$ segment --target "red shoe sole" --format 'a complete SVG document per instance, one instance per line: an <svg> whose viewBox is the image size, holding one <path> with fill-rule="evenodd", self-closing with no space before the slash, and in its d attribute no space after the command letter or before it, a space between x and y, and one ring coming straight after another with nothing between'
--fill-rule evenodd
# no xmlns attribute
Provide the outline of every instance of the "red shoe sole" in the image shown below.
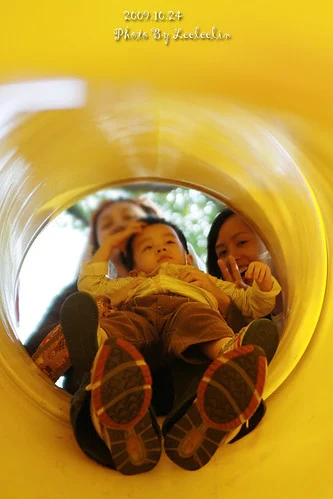
<svg viewBox="0 0 333 499"><path fill-rule="evenodd" d="M91 383L92 387L92 403L101 423L114 428L125 429L133 426L141 420L148 410L152 395L152 380L149 368L136 348L121 338L117 338L104 344L98 354L93 367Z"/></svg>

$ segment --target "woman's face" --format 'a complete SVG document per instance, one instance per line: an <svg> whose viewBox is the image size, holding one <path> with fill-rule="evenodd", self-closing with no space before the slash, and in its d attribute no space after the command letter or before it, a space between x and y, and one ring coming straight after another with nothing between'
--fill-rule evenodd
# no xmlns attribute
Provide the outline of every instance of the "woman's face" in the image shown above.
<svg viewBox="0 0 333 499"><path fill-rule="evenodd" d="M215 248L217 257L219 259L224 259L230 255L234 257L239 268L241 274L245 272L252 261L263 261L265 264L268 254L266 247L257 234L246 224L242 218L237 215L231 215L225 222L220 229L218 235Z"/></svg>
<svg viewBox="0 0 333 499"><path fill-rule="evenodd" d="M101 245L105 239L105 236L119 232L127 227L129 223L146 216L145 211L141 208L133 203L125 201L120 201L106 207L99 216L97 222L97 240L99 245Z"/></svg>

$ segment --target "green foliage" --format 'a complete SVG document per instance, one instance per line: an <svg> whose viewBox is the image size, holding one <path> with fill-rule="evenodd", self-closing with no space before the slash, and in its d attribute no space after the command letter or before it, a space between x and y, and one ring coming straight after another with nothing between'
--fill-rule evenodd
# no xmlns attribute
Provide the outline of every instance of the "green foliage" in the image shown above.
<svg viewBox="0 0 333 499"><path fill-rule="evenodd" d="M103 199L115 199L119 197L132 197L143 196L153 202L159 207L165 218L179 226L184 232L187 239L192 245L200 258L205 262L206 256L207 236L212 222L219 211L224 207L223 203L197 190L163 184L155 184L145 185L138 184L120 189L109 189L97 192L83 199L75 205L68 209L66 213L60 216L58 220L61 225L71 223L75 230L83 230L88 228L91 213L99 204Z"/></svg>

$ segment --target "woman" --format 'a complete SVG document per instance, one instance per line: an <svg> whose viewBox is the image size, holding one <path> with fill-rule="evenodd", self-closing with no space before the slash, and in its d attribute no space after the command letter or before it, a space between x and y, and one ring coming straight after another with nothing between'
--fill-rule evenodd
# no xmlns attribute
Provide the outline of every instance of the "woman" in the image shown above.
<svg viewBox="0 0 333 499"><path fill-rule="evenodd" d="M89 259L91 255L95 252L107 234L119 232L132 222L147 215L160 215L158 208L146 200L138 198L118 198L114 200L104 200L93 213L91 218L90 227L89 243L83 259ZM51 331L58 327L60 311L62 305L66 298L73 293L78 291L77 286L77 278L75 281L66 287L53 301L50 305L46 314L38 325L36 330L27 340L25 347L30 356L34 355L39 346ZM110 272L119 276L123 276L126 271L121 258L121 251L115 249L110 257L112 261ZM71 369L65 372L65 376L63 387L71 393L75 392L78 386L78 381L73 373ZM55 350L59 358L59 369L62 369L62 365L61 352L64 346L61 331L56 331L51 340L55 346ZM58 376L46 371L52 377L56 379Z"/></svg>
<svg viewBox="0 0 333 499"><path fill-rule="evenodd" d="M215 219L208 234L207 247L207 265L208 273L218 278L233 282L240 287L245 287L251 283L247 278L246 273L251 262L256 261L260 261L272 267L271 257L266 247L255 231L237 214L229 208L225 208ZM228 322L232 329L237 332L246 322L237 311L234 306L229 309ZM282 292L277 296L276 306L272 314L272 318L276 323L280 331L282 330L283 310Z"/></svg>
<svg viewBox="0 0 333 499"><path fill-rule="evenodd" d="M264 244L257 234L249 227L243 219L229 208L225 208L215 219L210 230L207 243L207 265L208 273L218 278L222 278L244 288L253 283L249 278L249 267L252 262L259 261L271 266L270 256ZM186 423L186 418L182 417L187 414L190 401L194 400L198 384L200 380L200 366L192 366L181 363L177 360L173 365L176 407L166 419L163 425L163 435L167 435L177 422L177 429L182 426L182 418ZM254 415L241 427L239 431L229 443L238 440L250 432L259 424L265 413L266 409L264 401L262 401ZM249 319L242 316L240 311L231 302L226 317L228 325L236 332L249 323ZM204 276L198 271L194 269L187 273L187 282L209 288L209 276ZM273 318L282 322L282 297L280 292L277 300Z"/></svg>

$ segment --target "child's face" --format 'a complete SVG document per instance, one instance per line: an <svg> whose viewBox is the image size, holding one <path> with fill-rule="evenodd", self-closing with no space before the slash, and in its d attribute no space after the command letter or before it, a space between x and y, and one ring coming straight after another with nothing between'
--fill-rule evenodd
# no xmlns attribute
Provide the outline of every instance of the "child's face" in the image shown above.
<svg viewBox="0 0 333 499"><path fill-rule="evenodd" d="M134 268L139 271L150 273L163 263L168 262L176 264L184 264L189 263L190 255L187 255L185 250L174 229L164 224L154 224L152 225L147 225L140 233L135 236L133 243L133 250Z"/></svg>
<svg viewBox="0 0 333 499"><path fill-rule="evenodd" d="M254 261L264 261L267 254L267 250L264 244L256 233L246 224L242 218L237 215L233 215L227 219L220 229L215 247L217 257L223 259L230 255L234 257L239 268L240 273L243 274L247 269L250 263Z"/></svg>

